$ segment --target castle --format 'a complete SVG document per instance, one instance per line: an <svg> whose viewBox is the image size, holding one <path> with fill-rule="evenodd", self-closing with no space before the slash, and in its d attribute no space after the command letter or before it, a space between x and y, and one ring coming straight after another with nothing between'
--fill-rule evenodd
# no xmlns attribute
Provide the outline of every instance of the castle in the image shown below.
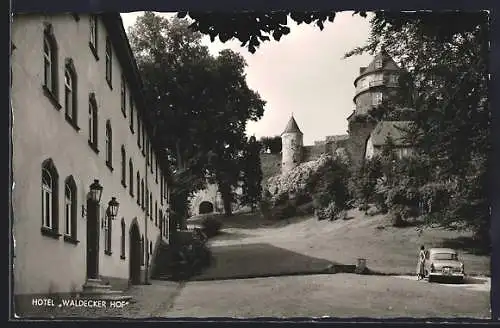
<svg viewBox="0 0 500 328"><path fill-rule="evenodd" d="M354 111L347 117L348 125L348 134L328 136L323 140L314 142L314 145L303 146L303 133L292 115L281 136L282 142L281 173L285 174L301 163L316 159L322 154L338 155L343 154L347 156L353 168L359 167L365 158L371 158L380 152L388 137L391 137L397 150L397 154L400 158L411 154L413 148L404 139L404 131L409 127L412 109L404 108L398 110L402 114L399 119L378 121L370 116L371 111L381 105L384 101L399 91L398 79L402 71L390 56L382 50L367 67L360 67L359 76L354 80L355 92L353 100L355 107Z"/></svg>
<svg viewBox="0 0 500 328"><path fill-rule="evenodd" d="M377 120L371 116L372 110L380 106L383 102L397 93L399 87L398 80L402 70L384 50L376 55L368 66L359 68L359 74L354 81L355 93L353 100L355 107L352 113L347 117L348 125L348 134L327 136L324 140L315 141L313 145L303 145L303 134L292 114L281 136L282 142L282 149L281 154L272 154L268 152L261 153L261 162L264 180L279 173L285 174L302 163L314 160L323 154L342 155L347 157L353 169L359 167L363 162L365 158L371 158L380 152L388 137L391 137L399 157L408 156L412 151L412 145L407 143L403 136L411 121L412 110L407 108L398 109L399 117L391 120ZM217 187L211 186L205 190L198 193L191 199L191 214L197 214L199 204L204 201L214 202L211 200L219 198L216 194Z"/></svg>

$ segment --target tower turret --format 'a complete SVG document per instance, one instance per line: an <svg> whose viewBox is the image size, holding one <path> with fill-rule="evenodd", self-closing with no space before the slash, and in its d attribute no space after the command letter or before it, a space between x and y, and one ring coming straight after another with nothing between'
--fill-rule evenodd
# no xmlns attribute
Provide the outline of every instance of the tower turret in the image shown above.
<svg viewBox="0 0 500 328"><path fill-rule="evenodd" d="M300 130L293 116L292 115L284 131L281 135L282 143L282 165L281 170L283 174L289 171L300 164L302 155L303 141L303 134Z"/></svg>
<svg viewBox="0 0 500 328"><path fill-rule="evenodd" d="M371 110L379 106L391 95L397 92L398 84L398 80L401 70L391 57L383 50L376 55L371 63L366 67L360 67L359 76L354 80L355 94L353 101L355 104L355 109L352 114L348 117L349 126L350 146L351 159L354 165L358 165L362 163L367 140L375 126L378 123L369 116Z"/></svg>

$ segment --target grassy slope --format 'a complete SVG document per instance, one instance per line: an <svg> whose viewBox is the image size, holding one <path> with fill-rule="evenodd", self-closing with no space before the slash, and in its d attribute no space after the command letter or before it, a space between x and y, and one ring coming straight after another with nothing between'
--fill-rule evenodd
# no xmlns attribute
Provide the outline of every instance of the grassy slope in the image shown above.
<svg viewBox="0 0 500 328"><path fill-rule="evenodd" d="M358 257L367 259L367 266L374 270L386 273L408 274L415 272L418 250L423 243L426 247L447 246L445 242L459 238L467 237L471 234L445 230L434 228L425 230L420 234L415 227L397 228L390 226L389 220L384 216L367 216L354 209L350 214L352 219L345 221L319 221L314 218L292 219L288 225L281 223L270 227L268 222L262 222L260 217L255 215L240 215L233 218L220 218L225 221L224 234L213 242L217 244L232 244L264 242L309 256L347 264L355 264ZM474 255L462 250L458 249L463 258L467 273L490 275L490 257Z"/></svg>

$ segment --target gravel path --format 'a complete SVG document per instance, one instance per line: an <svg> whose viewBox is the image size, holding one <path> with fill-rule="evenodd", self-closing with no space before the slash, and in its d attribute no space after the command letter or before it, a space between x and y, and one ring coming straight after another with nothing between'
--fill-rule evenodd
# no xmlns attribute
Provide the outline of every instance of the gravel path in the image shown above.
<svg viewBox="0 0 500 328"><path fill-rule="evenodd" d="M200 282L188 283L176 299L172 308L158 315L169 317L236 317L240 318L263 317L365 317L384 318L407 317L453 317L490 318L490 300L488 292L455 287L439 284L430 284L426 282L385 276L368 276L349 274L298 276Z"/></svg>
<svg viewBox="0 0 500 328"><path fill-rule="evenodd" d="M154 317L166 310L172 305L174 299L179 293L182 287L180 284L167 281L153 281L151 285L143 285L133 286L125 293L133 297L131 301L122 308L118 308L112 309L108 307L104 308L74 307L66 307L34 308L19 314L19 318L56 318L58 319L71 318L147 318Z"/></svg>

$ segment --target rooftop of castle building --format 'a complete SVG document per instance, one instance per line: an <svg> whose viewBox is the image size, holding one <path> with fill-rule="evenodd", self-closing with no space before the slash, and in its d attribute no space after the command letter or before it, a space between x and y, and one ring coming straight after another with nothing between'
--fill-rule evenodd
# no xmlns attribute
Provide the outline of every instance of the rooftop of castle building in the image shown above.
<svg viewBox="0 0 500 328"><path fill-rule="evenodd" d="M297 124L293 116L292 116L289 121L285 129L282 134L289 133L297 133L302 134L302 133Z"/></svg>
<svg viewBox="0 0 500 328"><path fill-rule="evenodd" d="M334 135L332 136L326 136L325 141L328 142L334 142L342 140L347 140L349 137L349 135Z"/></svg>
<svg viewBox="0 0 500 328"><path fill-rule="evenodd" d="M360 72L359 76L355 79L354 84L356 85L357 80L362 77L372 72L375 72L381 70L391 70L396 71L401 69L393 59L389 55L386 51L382 50L377 54L374 57L371 63L366 67L360 67Z"/></svg>
<svg viewBox="0 0 500 328"><path fill-rule="evenodd" d="M381 146L385 144L388 137L392 138L394 145L399 147L408 146L409 144L406 139L405 136L411 125L412 121L380 121L374 129L371 134L372 142L374 146Z"/></svg>

